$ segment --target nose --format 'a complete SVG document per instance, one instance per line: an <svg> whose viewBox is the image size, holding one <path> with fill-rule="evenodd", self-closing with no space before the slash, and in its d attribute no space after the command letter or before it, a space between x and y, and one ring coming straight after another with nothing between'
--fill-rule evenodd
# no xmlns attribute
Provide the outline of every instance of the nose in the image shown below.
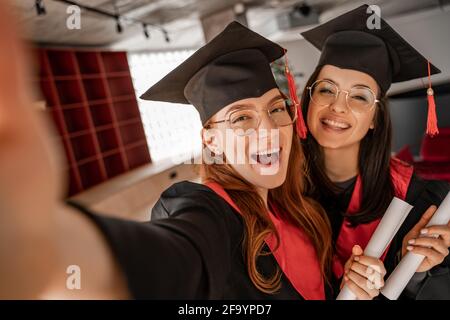
<svg viewBox="0 0 450 320"><path fill-rule="evenodd" d="M346 97L347 93L342 91L339 91L336 100L330 106L331 110L337 113L347 113L348 111L347 103L346 101Z"/></svg>
<svg viewBox="0 0 450 320"><path fill-rule="evenodd" d="M257 131L256 139L259 146L265 146L270 149L271 145L271 140L275 138L274 136L275 135L278 128L277 126L267 112L261 112L260 115L260 122Z"/></svg>
<svg viewBox="0 0 450 320"><path fill-rule="evenodd" d="M268 112L260 112L260 123L258 129L259 130L263 129L267 130L276 129L277 127L276 123L273 120L269 115Z"/></svg>
<svg viewBox="0 0 450 320"><path fill-rule="evenodd" d="M257 149L255 150L264 150L274 148L278 148L280 145L280 134L279 129L270 118L271 117L265 116L262 120L257 132L256 141L255 145Z"/></svg>

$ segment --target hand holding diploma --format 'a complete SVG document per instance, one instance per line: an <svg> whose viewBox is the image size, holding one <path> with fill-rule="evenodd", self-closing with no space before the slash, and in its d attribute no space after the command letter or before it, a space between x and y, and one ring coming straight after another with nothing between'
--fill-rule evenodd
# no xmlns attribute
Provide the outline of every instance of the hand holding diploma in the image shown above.
<svg viewBox="0 0 450 320"><path fill-rule="evenodd" d="M365 275L358 274L366 279L363 284L364 279L358 278L356 283L354 273L346 274L348 279L352 279L348 276L353 275L353 283L358 284L360 288L364 289L365 294L356 288L351 282L343 287L336 300L371 299L376 296L383 285L382 279L386 273L383 265L379 259L386 250L389 244L392 240L412 208L412 206L398 198L394 197L382 218L365 249L363 254L367 257L371 257L371 259L367 259L359 256L358 259L372 268L358 269ZM357 253L354 248L353 254ZM352 256L350 260L355 257ZM344 281L346 280L344 275Z"/></svg>
<svg viewBox="0 0 450 320"><path fill-rule="evenodd" d="M359 300L370 300L379 295L380 289L384 284L384 280L383 279L386 273L382 260L372 257L363 255L363 251L360 246L355 245L352 250L352 256L347 262L344 267L344 276L341 288L345 285L346 289L351 291L353 297L357 298Z"/></svg>
<svg viewBox="0 0 450 320"><path fill-rule="evenodd" d="M444 258L449 254L450 240L450 227L448 222L446 225L435 225L428 227L427 226L432 218L437 209L435 206L431 206L423 215L421 219L409 233L405 237L403 241L402 252L403 257L409 252L414 252L412 253L423 255L425 258L419 267L415 272L424 272L443 262Z"/></svg>
<svg viewBox="0 0 450 320"><path fill-rule="evenodd" d="M405 237L403 244L403 250L404 256L403 258L388 279L385 286L382 291L383 295L392 300L397 299L413 276L415 272L420 272L427 271L443 262L445 258L449 253L448 247L450 246L450 227L449 223L450 217L450 192L442 202L438 210L433 206L428 209L416 225Z"/></svg>

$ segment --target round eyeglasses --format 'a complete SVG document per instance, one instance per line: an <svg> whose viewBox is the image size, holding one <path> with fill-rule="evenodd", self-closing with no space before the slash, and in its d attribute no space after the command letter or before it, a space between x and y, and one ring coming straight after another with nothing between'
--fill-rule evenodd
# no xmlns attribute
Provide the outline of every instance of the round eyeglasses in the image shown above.
<svg viewBox="0 0 450 320"><path fill-rule="evenodd" d="M327 107L333 104L337 101L340 92L344 92L346 95L346 103L348 108L353 111L359 113L365 113L371 110L379 100L377 100L374 93L370 88L363 86L354 86L348 91L340 90L336 84L328 80L317 80L308 88L311 101L315 104L323 107Z"/></svg>
<svg viewBox="0 0 450 320"><path fill-rule="evenodd" d="M269 107L260 111L246 107L241 107L237 106L237 108L227 113L224 120L209 122L209 124L207 125L226 122L228 125L236 134L241 136L250 134L257 130L261 122L260 112L266 112L268 116L277 127L282 127L292 125L295 121L297 117L296 106L290 106L287 100L281 100L281 99L274 103Z"/></svg>

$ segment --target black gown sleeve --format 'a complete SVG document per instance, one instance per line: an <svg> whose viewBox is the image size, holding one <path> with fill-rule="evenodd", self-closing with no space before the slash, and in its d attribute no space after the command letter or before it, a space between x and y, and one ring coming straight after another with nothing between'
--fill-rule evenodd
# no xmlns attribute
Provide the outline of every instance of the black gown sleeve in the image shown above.
<svg viewBox="0 0 450 320"><path fill-rule="evenodd" d="M432 205L439 206L447 194L450 190L450 186L447 182L434 180L424 180L414 175L407 194L406 201L414 206L394 239L392 244L393 248L388 254L385 261L386 268L389 274L400 260L401 256L402 241L405 236L414 226L420 219L424 212ZM412 285L402 294L401 298L410 298L419 300L428 299L450 299L450 256L447 256L444 261L427 272L421 281L417 282Z"/></svg>
<svg viewBox="0 0 450 320"><path fill-rule="evenodd" d="M166 202L161 198L156 206L160 212L170 211L170 218L143 223L103 216L93 213L79 205L71 203L87 215L98 227L104 235L118 263L125 275L132 297L136 299L217 299L221 298L222 291L230 268L229 229L226 213L230 211L226 203L213 198L209 192L196 190L193 194L172 198L176 203L171 202L171 208L165 208Z"/></svg>

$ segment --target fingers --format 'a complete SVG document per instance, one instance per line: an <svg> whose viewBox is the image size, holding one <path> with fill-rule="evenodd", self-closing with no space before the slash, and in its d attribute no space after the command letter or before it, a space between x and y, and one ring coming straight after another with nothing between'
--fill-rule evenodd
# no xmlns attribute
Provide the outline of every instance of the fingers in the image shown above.
<svg viewBox="0 0 450 320"><path fill-rule="evenodd" d="M431 269L431 267L432 267L439 264L443 262L445 255L442 254L431 248L427 248L418 246L408 246L407 250L411 252L425 256L428 261L429 259L429 267L427 270Z"/></svg>
<svg viewBox="0 0 450 320"><path fill-rule="evenodd" d="M372 299L379 295L379 290L384 284L383 277L387 273L381 260L375 258L362 255L362 250L358 245L352 248L353 256L348 260L345 266L345 270L344 281L358 298L363 300Z"/></svg>
<svg viewBox="0 0 450 320"><path fill-rule="evenodd" d="M350 270L346 270L347 272L351 270L364 277L367 277L374 272L373 268L366 266L356 261L352 263L350 268L348 269Z"/></svg>
<svg viewBox="0 0 450 320"><path fill-rule="evenodd" d="M30 123L26 119L30 118L29 111L31 104L33 91L30 90L29 75L30 68L27 53L21 40L20 30L15 12L11 6L10 1L1 1L0 8L0 46L2 50L0 57L0 68L1 72L0 79L0 139L7 140L11 139L12 130L18 127L18 123L25 125L20 130L26 130Z"/></svg>
<svg viewBox="0 0 450 320"><path fill-rule="evenodd" d="M408 247L411 249L412 245L426 248L430 248L445 256L447 256L449 253L448 247L443 239L427 237L421 237L416 239L412 239L408 241L409 247L408 245L407 249L408 251Z"/></svg>
<svg viewBox="0 0 450 320"><path fill-rule="evenodd" d="M420 236L414 239L408 240L406 248L407 251L422 255L426 258L421 265L418 270L422 271L427 271L437 265L441 264L449 254L450 240L450 227L447 225L437 225L420 229Z"/></svg>
<svg viewBox="0 0 450 320"><path fill-rule="evenodd" d="M361 288L355 283L352 280L348 279L347 281L346 279L345 285L355 294L359 301L360 300L369 300L373 299L368 295L368 293Z"/></svg>
<svg viewBox="0 0 450 320"><path fill-rule="evenodd" d="M362 255L354 258L355 261L367 267L370 267L384 276L386 274L386 270L382 261L376 258Z"/></svg>
<svg viewBox="0 0 450 320"><path fill-rule="evenodd" d="M344 266L344 273L347 273L350 269L352 265L353 255L346 263Z"/></svg>
<svg viewBox="0 0 450 320"><path fill-rule="evenodd" d="M358 262L354 262L351 266L350 270L370 280L372 280L372 278L382 278L385 274L383 269L377 266L367 266L362 264Z"/></svg>
<svg viewBox="0 0 450 320"><path fill-rule="evenodd" d="M356 256L362 255L363 254L363 250L362 249L359 245L354 245L356 246L353 246L352 250L352 254Z"/></svg>
<svg viewBox="0 0 450 320"><path fill-rule="evenodd" d="M352 249L352 254L348 261L345 263L344 268L344 272L347 272L349 269L350 271L351 264L353 263L355 256L358 256L363 254L363 250L362 249L359 245L354 245Z"/></svg>
<svg viewBox="0 0 450 320"><path fill-rule="evenodd" d="M342 290L342 289L346 283L345 284L345 279L341 279L343 280L341 281L339 289Z"/></svg>
<svg viewBox="0 0 450 320"><path fill-rule="evenodd" d="M440 237L444 240L444 243L447 248L450 247L450 227L447 225L434 225L436 226L432 226L421 229L421 235L425 235L430 236L436 235Z"/></svg>
<svg viewBox="0 0 450 320"><path fill-rule="evenodd" d="M418 232L427 225L430 220L437 209L437 207L433 205L428 208L417 223L412 229L413 230Z"/></svg>
<svg viewBox="0 0 450 320"><path fill-rule="evenodd" d="M358 299L362 298L363 299L372 299L379 295L379 290L375 288L375 286L366 278L360 275L353 271L349 271L345 276L346 284L352 289L349 284L353 282L355 290L351 290L358 296Z"/></svg>

